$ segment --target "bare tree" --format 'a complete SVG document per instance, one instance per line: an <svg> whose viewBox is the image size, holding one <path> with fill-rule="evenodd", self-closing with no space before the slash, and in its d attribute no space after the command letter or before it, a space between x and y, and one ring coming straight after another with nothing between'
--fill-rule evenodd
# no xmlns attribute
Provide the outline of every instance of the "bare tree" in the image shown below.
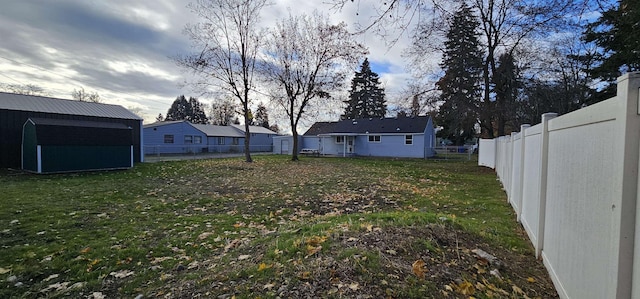
<svg viewBox="0 0 640 299"><path fill-rule="evenodd" d="M79 90L74 89L71 95L74 100L82 101L84 102L88 102L101 103L100 95L96 92L86 92L82 86Z"/></svg>
<svg viewBox="0 0 640 299"><path fill-rule="evenodd" d="M216 125L229 125L233 124L234 119L237 118L238 108L234 103L233 99L226 98L226 99L216 101L212 102L210 108L208 117L211 124Z"/></svg>
<svg viewBox="0 0 640 299"><path fill-rule="evenodd" d="M258 31L258 25L261 9L266 5L266 0L198 0L189 5L190 9L203 20L199 23L186 26L185 33L191 40L193 46L201 51L197 54L176 58L179 65L194 72L201 79L193 84L205 91L212 88L221 88L240 102L245 126L245 132L244 149L246 162L252 162L250 151L250 133L249 129L251 112L250 107L250 94L254 87L253 82L257 56L260 44L260 35Z"/></svg>
<svg viewBox="0 0 640 299"><path fill-rule="evenodd" d="M41 87L37 85L31 84L1 84L0 87L4 90L11 93L26 95L43 96L49 96L50 94Z"/></svg>
<svg viewBox="0 0 640 299"><path fill-rule="evenodd" d="M292 16L279 22L274 30L270 33L266 48L269 55L262 69L268 81L276 87L272 93L272 99L287 113L293 136L293 149L292 160L297 162L299 148L297 127L300 120L314 102L320 99L330 98L330 92L341 87L344 81L346 68L340 69L340 65L354 66L360 57L366 54L366 49L354 40L352 35L347 31L346 24L342 23L336 25L330 24L327 18L316 12L311 16L304 15L297 17Z"/></svg>

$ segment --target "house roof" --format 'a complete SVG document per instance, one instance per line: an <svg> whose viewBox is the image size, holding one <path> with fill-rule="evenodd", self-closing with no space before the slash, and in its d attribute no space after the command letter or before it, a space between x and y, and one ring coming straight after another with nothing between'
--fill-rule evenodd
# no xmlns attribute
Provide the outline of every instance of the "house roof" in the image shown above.
<svg viewBox="0 0 640 299"><path fill-rule="evenodd" d="M308 136L320 135L339 134L395 134L418 133L423 133L428 123L429 116L418 116L415 117L381 118L343 120L336 122L324 122L316 123L303 135Z"/></svg>
<svg viewBox="0 0 640 299"><path fill-rule="evenodd" d="M338 122L316 122L302 135L309 136L314 136L322 134L326 134L330 132L333 132L333 128L335 127Z"/></svg>
<svg viewBox="0 0 640 299"><path fill-rule="evenodd" d="M199 130L205 134L209 137L238 137L240 138L245 137L243 133L234 128L230 126L207 125L201 124L190 124L195 128Z"/></svg>
<svg viewBox="0 0 640 299"><path fill-rule="evenodd" d="M251 134L252 133L267 134L272 134L277 135L277 133L264 127L260 126L250 126L249 130ZM233 125L230 125L244 133L245 132L245 128L244 125L231 124Z"/></svg>
<svg viewBox="0 0 640 299"><path fill-rule="evenodd" d="M151 128L161 126L178 123L185 122L187 122L184 120L179 120L175 121L158 121L150 124L146 124L142 127L145 128Z"/></svg>
<svg viewBox="0 0 640 299"><path fill-rule="evenodd" d="M89 102L85 102L46 97L8 93L0 92L0 109L37 112L88 116L109 118L126 119L141 120L143 119L121 106L115 105Z"/></svg>

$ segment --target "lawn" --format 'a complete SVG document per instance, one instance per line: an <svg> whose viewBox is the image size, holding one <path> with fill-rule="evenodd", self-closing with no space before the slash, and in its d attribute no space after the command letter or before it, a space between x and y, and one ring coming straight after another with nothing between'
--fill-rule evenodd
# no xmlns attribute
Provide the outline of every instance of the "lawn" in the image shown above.
<svg viewBox="0 0 640 299"><path fill-rule="evenodd" d="M140 164L131 170L74 174L36 175L0 171L0 298L65 297L103 298L126 297L203 298L470 298L548 298L557 296L541 262L535 259L532 248L509 206L493 171L480 167L473 161L447 161L352 158L306 158L294 163L285 156L257 156L254 163L245 163L239 158L150 163Z"/></svg>

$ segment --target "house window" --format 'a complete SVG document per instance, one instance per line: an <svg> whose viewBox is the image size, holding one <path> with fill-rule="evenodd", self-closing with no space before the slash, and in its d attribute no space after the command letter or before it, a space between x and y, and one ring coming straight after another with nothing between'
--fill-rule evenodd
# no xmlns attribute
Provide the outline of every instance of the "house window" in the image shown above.
<svg viewBox="0 0 640 299"><path fill-rule="evenodd" d="M238 145L239 143L239 138L235 137L232 139L232 144L234 145Z"/></svg>
<svg viewBox="0 0 640 299"><path fill-rule="evenodd" d="M200 136L194 136L193 143L197 144L201 144L202 142L202 137Z"/></svg>
<svg viewBox="0 0 640 299"><path fill-rule="evenodd" d="M192 144L193 142L193 136L189 135L185 135L184 138L184 144Z"/></svg>
<svg viewBox="0 0 640 299"><path fill-rule="evenodd" d="M164 143L174 143L174 135L164 135Z"/></svg>
<svg viewBox="0 0 640 299"><path fill-rule="evenodd" d="M380 142L381 140L381 136L379 135L369 135L368 137L368 141L371 142Z"/></svg>
<svg viewBox="0 0 640 299"><path fill-rule="evenodd" d="M413 135L405 135L405 144L408 145L412 145L413 143Z"/></svg>
<svg viewBox="0 0 640 299"><path fill-rule="evenodd" d="M341 144L345 143L344 142L344 136L336 136L336 143Z"/></svg>
<svg viewBox="0 0 640 299"><path fill-rule="evenodd" d="M225 138L223 137L219 137L217 138L218 142L217 141L218 145L224 145L225 143Z"/></svg>

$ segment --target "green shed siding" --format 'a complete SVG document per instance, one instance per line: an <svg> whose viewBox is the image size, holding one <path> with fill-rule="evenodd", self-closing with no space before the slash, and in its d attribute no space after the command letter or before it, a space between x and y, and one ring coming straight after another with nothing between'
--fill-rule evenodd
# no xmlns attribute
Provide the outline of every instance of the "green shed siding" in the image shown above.
<svg viewBox="0 0 640 299"><path fill-rule="evenodd" d="M134 143L132 133L132 128L122 124L106 123L87 121L30 118L23 126L23 169L40 173L48 173L114 169L120 169L133 167L134 159Z"/></svg>
<svg viewBox="0 0 640 299"><path fill-rule="evenodd" d="M41 146L42 173L55 172L79 171L109 169L116 169L132 167L131 146L83 146L65 145L57 146L53 145L47 146Z"/></svg>

